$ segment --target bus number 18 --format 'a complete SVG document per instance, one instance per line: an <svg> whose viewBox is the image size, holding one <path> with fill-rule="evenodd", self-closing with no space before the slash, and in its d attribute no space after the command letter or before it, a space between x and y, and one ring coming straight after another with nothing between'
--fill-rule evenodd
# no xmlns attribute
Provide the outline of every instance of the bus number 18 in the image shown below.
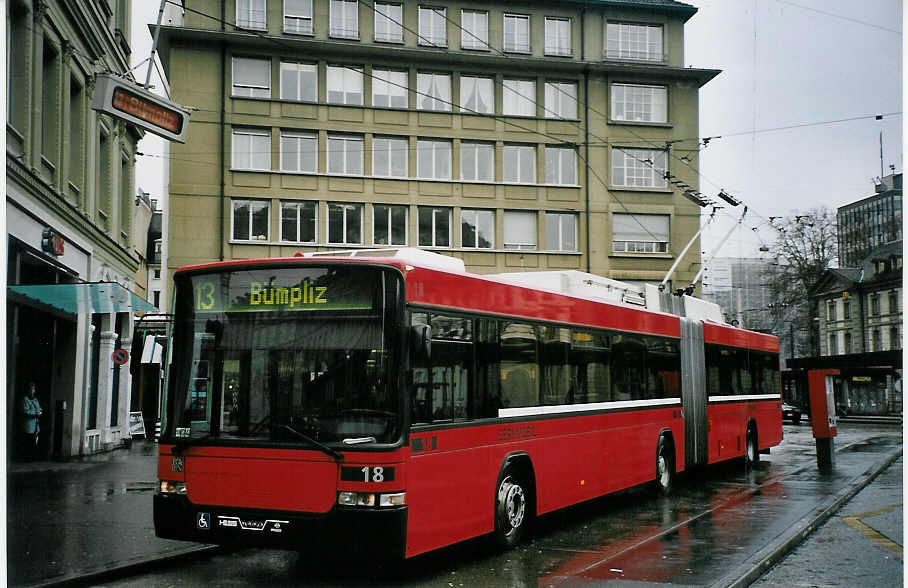
<svg viewBox="0 0 908 588"><path fill-rule="evenodd" d="M365 466L359 470L363 473L363 482L385 482L385 472L383 466L368 467L370 466Z"/></svg>

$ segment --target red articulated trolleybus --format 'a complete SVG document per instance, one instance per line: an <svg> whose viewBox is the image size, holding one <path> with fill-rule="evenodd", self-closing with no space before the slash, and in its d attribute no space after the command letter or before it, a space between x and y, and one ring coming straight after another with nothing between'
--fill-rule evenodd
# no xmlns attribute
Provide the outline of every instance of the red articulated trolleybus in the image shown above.
<svg viewBox="0 0 908 588"><path fill-rule="evenodd" d="M782 439L780 387L777 338L724 325L715 305L578 272L542 272L484 276L467 273L459 260L411 248L218 263L182 268L175 274L174 321L158 463L159 484L154 499L154 522L158 537L213 543L250 542L296 549L335 542L343 552L406 558L488 533L503 547L512 547L524 536L532 517L647 482L667 492L678 471L735 457L752 462Z"/></svg>

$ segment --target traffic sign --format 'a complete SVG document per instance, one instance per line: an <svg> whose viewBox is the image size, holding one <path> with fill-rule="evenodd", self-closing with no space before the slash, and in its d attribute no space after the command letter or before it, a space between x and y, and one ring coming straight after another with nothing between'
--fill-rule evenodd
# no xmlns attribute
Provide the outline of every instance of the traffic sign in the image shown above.
<svg viewBox="0 0 908 588"><path fill-rule="evenodd" d="M124 365L129 359L129 352L124 349L118 349L113 352L112 357L113 362L117 365Z"/></svg>

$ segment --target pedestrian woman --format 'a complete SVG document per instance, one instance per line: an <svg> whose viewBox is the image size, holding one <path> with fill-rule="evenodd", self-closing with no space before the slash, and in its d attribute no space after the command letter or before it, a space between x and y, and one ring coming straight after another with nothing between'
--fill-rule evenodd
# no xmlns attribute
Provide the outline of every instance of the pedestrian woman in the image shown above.
<svg viewBox="0 0 908 588"><path fill-rule="evenodd" d="M42 415L43 411L36 396L36 383L32 381L28 383L27 394L22 398L20 410L22 416L20 432L24 457L28 460L34 459L40 431L39 417Z"/></svg>

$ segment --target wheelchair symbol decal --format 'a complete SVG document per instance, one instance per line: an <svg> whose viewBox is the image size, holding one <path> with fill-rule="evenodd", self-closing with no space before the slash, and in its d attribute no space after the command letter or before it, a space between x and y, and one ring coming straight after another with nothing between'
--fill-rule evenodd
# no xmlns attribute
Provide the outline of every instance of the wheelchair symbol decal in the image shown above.
<svg viewBox="0 0 908 588"><path fill-rule="evenodd" d="M201 530L210 530L210 513L198 513L197 528Z"/></svg>

